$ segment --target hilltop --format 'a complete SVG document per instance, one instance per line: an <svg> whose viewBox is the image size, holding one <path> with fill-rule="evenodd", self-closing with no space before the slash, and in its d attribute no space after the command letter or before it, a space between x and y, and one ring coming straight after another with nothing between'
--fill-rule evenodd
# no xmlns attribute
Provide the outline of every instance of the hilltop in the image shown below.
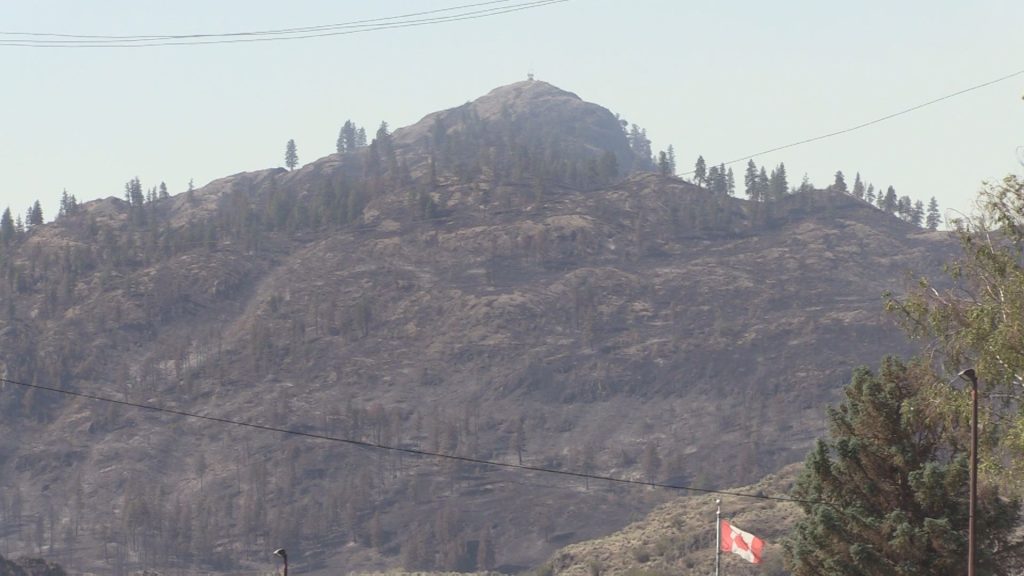
<svg viewBox="0 0 1024 576"><path fill-rule="evenodd" d="M429 115L411 127L381 132L371 145L325 157L296 170L270 169L231 175L189 192L149 202L100 199L30 233L2 251L1 359L8 378L191 412L367 442L488 460L709 487L741 485L800 459L823 428L822 405L834 399L854 366L912 349L882 315L880 293L900 286L909 273L932 274L956 247L945 235L923 231L846 194L817 189L763 204L717 194L677 178L653 174L612 112L543 82L505 86L467 104ZM393 568L514 571L537 565L564 544L606 535L669 497L662 493L316 441L69 398L8 385L0 396L1 539L11 550L40 550L71 568L105 572L152 566L227 573L266 565L266 551L284 546L304 574Z"/></svg>

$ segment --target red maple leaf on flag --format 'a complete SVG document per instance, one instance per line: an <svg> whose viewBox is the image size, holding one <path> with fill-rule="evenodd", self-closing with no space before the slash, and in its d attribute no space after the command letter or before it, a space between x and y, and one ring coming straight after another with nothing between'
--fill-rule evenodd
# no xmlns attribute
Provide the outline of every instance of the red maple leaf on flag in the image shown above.
<svg viewBox="0 0 1024 576"><path fill-rule="evenodd" d="M751 534L739 529L732 525L726 520L721 520L721 551L726 552L731 552L754 564L758 564L762 562L764 542Z"/></svg>

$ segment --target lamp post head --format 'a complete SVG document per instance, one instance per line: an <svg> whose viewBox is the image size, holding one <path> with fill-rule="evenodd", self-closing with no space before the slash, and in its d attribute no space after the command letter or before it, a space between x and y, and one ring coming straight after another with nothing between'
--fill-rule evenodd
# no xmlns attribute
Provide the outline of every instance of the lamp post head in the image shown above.
<svg viewBox="0 0 1024 576"><path fill-rule="evenodd" d="M281 548L279 548L273 552L274 555L279 556L283 559L287 560L287 554L285 549Z"/></svg>
<svg viewBox="0 0 1024 576"><path fill-rule="evenodd" d="M972 368L968 368L961 371L958 375L958 377L975 385L977 384L977 378L975 370Z"/></svg>

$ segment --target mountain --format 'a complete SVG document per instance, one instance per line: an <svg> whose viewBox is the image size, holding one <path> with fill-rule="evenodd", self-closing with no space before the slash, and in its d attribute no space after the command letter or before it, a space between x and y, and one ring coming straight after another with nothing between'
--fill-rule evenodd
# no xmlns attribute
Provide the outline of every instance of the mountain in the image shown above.
<svg viewBox="0 0 1024 576"><path fill-rule="evenodd" d="M538 565L561 545L609 534L671 496L665 492L412 454L418 450L502 463L707 487L741 485L800 459L823 428L822 406L834 398L854 366L913 350L881 312L881 292L900 287L909 273L933 275L956 249L947 236L923 231L848 195L820 189L762 204L720 195L673 177L652 174L644 144L608 110L540 81L498 88L484 97L392 132L382 126L371 144L325 157L296 170L273 169L237 174L165 199L99 199L19 235L0 251L0 359L6 378L114 400L354 441L361 445L258 430L6 383L0 397L0 550L47 555L72 569L114 574L144 568L226 573L270 569L269 551L283 546L303 574L392 568L513 571ZM368 449L365 444L396 446L406 452Z"/></svg>

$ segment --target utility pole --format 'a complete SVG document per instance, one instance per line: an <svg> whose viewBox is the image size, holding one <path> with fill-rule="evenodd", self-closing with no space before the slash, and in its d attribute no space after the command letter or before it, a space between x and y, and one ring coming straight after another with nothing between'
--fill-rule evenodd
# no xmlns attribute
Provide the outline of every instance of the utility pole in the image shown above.
<svg viewBox="0 0 1024 576"><path fill-rule="evenodd" d="M976 514L977 486L978 434L978 397L977 390L978 384L976 372L972 367L960 372L959 377L971 383L972 405L971 432L970 468L969 485L969 524L968 547L968 576L975 576L975 536Z"/></svg>

